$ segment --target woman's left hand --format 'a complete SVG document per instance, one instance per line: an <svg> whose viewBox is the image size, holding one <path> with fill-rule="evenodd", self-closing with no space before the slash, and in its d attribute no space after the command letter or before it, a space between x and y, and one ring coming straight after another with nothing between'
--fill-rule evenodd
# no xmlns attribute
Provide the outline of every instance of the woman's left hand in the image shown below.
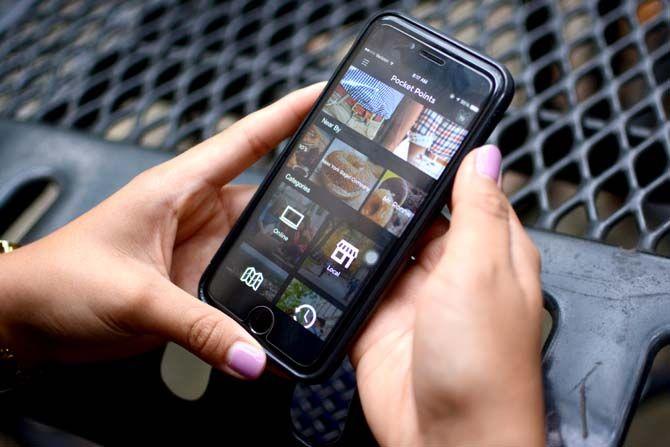
<svg viewBox="0 0 670 447"><path fill-rule="evenodd" d="M256 378L265 367L265 354L252 337L239 325L221 312L194 298L199 277L252 195L254 187L225 185L296 130L322 89L322 85L315 85L295 92L240 121L227 130L177 157L139 175L126 186L92 210L49 236L0 258L0 346L7 345L26 363L49 361L78 361L119 357L141 352L167 340L177 342L217 368L239 377Z"/></svg>

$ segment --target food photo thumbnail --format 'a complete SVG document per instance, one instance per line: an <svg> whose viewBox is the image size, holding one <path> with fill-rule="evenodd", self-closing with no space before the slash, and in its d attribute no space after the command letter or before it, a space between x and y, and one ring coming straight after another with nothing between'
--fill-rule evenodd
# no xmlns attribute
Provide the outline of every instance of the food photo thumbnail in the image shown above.
<svg viewBox="0 0 670 447"><path fill-rule="evenodd" d="M394 235L399 237L412 219L426 195L424 191L414 186L393 172L389 170L381 178L378 185L370 195L361 209L361 214L387 230Z"/></svg>
<svg viewBox="0 0 670 447"><path fill-rule="evenodd" d="M383 172L383 168L371 162L367 157L339 139L334 139L321 161L310 178L312 182L325 188L328 192L353 208L358 210L371 191L374 185Z"/></svg>

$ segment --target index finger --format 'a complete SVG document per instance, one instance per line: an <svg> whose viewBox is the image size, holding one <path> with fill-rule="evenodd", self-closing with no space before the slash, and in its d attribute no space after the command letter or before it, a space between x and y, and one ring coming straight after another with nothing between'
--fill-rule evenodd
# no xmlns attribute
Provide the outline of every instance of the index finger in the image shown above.
<svg viewBox="0 0 670 447"><path fill-rule="evenodd" d="M216 185L222 186L229 182L285 139L294 133L301 123L323 89L324 83L318 83L293 92L266 107L246 116L224 131L201 143L167 163L177 168L182 175L190 175Z"/></svg>

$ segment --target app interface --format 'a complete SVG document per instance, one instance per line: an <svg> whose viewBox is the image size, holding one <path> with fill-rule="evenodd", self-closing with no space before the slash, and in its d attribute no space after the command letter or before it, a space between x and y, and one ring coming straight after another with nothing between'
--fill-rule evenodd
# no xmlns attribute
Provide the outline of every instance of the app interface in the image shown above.
<svg viewBox="0 0 670 447"><path fill-rule="evenodd" d="M478 73L443 55L443 64L434 63L420 53L426 48L395 28L384 25L374 28L355 54L352 62L328 93L328 99L289 150L288 160L261 200L241 234L214 275L209 290L211 297L244 318L255 305L273 305L280 318L274 324L292 332L292 342L307 343L316 349L325 341L377 269L384 265L384 257L390 254L468 134L468 128L491 91L489 81ZM267 336L270 343L287 344L286 333L281 340L272 332Z"/></svg>

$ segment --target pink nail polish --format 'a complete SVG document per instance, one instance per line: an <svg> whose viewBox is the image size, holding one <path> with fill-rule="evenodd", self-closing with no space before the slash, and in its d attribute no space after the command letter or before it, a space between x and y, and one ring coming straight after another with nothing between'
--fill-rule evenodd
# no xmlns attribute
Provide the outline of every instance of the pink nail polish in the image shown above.
<svg viewBox="0 0 670 447"><path fill-rule="evenodd" d="M266 356L262 349L256 347L244 342L238 341L233 344L229 349L227 356L227 365L234 371L246 378L250 379L254 379L260 376L264 369L266 361Z"/></svg>
<svg viewBox="0 0 670 447"><path fill-rule="evenodd" d="M477 149L476 162L476 168L478 173L491 179L495 182L497 182L500 174L501 158L501 153L497 146L493 145L486 145Z"/></svg>

